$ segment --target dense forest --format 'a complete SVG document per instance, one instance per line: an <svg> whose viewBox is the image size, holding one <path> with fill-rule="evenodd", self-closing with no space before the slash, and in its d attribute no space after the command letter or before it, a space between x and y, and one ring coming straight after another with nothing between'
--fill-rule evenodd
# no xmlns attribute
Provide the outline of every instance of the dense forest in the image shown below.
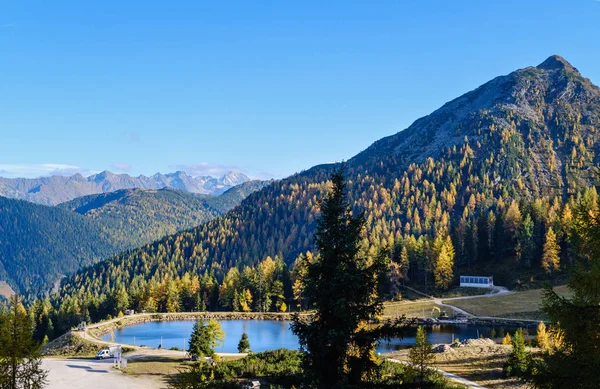
<svg viewBox="0 0 600 389"><path fill-rule="evenodd" d="M124 190L103 194L87 196L53 207L0 197L0 280L6 281L17 291L34 295L48 291L58 279L74 272L82 266L87 266L124 250L139 246L169 234L191 228L225 213L240 203L244 197L265 185L263 181L251 181L231 189L219 196L198 195L169 189L155 190Z"/></svg>
<svg viewBox="0 0 600 389"><path fill-rule="evenodd" d="M128 189L112 192L81 197L57 206L86 216L98 222L110 233L113 241L130 248L137 247L167 235L194 227L223 214L240 203L243 198L267 184L263 181L251 181L233 188L218 196L195 194L184 191L166 188L158 190Z"/></svg>
<svg viewBox="0 0 600 389"><path fill-rule="evenodd" d="M66 273L74 272L82 265L87 265L116 253L122 248L109 243L109 235L95 222L81 215L58 208L34 204L20 200L14 200L0 197L0 279L5 280L15 289L21 291L43 291L42 287L46 287Z"/></svg>
<svg viewBox="0 0 600 389"><path fill-rule="evenodd" d="M574 207L595 208L597 193L593 186L600 154L600 91L563 59L555 55L537 67L526 68L498 78L453 101L399 133L379 141L346 163L349 197L355 212L365 212L366 224L362 239L363 250L372 257L382 248L390 249L392 259L385 287L387 295L395 296L399 284L410 282L431 290L442 290L455 284L459 272L476 272L496 276L496 283L512 288L520 284L555 278L572 264L569 235ZM73 324L84 317L94 320L116 315L129 305L149 311L170 311L204 309L277 310L284 304L295 309L302 304L301 287L294 289L294 274L302 270L293 265L300 255L311 255L316 218L319 214L319 200L330 186L328 178L335 165L323 165L271 184L252 194L228 214L190 230L175 234L82 270L63 282L58 294L38 304L39 320ZM261 268L272 261L280 271L274 273L284 287L265 292ZM186 297L196 295L194 303Z"/></svg>

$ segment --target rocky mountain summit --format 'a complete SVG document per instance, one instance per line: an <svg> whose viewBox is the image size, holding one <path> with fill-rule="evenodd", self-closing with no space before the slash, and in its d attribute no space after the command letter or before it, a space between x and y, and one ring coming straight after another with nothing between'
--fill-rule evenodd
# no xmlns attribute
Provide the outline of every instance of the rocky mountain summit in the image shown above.
<svg viewBox="0 0 600 389"><path fill-rule="evenodd" d="M598 180L596 171L600 158L600 90L560 56L552 56L540 64L497 77L474 90L447 103L429 115L417 120L408 128L376 142L346 163L347 191L353 207L366 216L364 245L372 255L382 248L392 248L392 260L407 267L405 277L413 282L432 285L435 279L432 269L437 260L436 248L447 244L455 252L454 267L458 270L486 260L486 273L509 286L523 269L539 268L543 239L549 226L564 235L562 215L570 215L576 196L593 196L591 188ZM212 274L220 281L231 268L256 264L268 257L280 256L291 266L298 256L314 250L312 242L318 216L318 201L330 187L329 176L339 164L317 166L282 180L272 182L249 196L241 204L224 215L192 229L165 238L148 246L119 255L99 266L83 271L66 283L62 293L73 295L89 287L97 288L96 292L111 290L115 273L124 285L135 281L145 282L165 273L178 278L189 272ZM112 282L99 287L95 281L100 276Z"/></svg>
<svg viewBox="0 0 600 389"><path fill-rule="evenodd" d="M412 163L423 163L430 158L434 159L447 158L457 149L469 145L470 159L477 163L486 160L494 161L500 154L503 157L486 167L486 176L493 182L521 179L531 195L549 194L558 186L567 189L576 185L596 179L595 173L589 167L597 165L600 148L597 142L600 118L600 89L580 74L578 70L560 56L554 54L536 67L528 67L494 79L471 91L447 103L429 115L417 120L405 130L380 140L351 160L351 164L375 164L385 155L400 159L402 165L406 167Z"/></svg>

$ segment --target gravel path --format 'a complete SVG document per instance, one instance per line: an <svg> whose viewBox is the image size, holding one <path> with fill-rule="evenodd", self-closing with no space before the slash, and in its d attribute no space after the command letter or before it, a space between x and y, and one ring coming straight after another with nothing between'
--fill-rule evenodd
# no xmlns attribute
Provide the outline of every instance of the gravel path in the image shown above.
<svg viewBox="0 0 600 389"><path fill-rule="evenodd" d="M48 377L48 384L47 389L117 389L121 388L134 389L158 389L167 388L166 384L156 380L144 378L132 377L112 368L112 359L99 361L94 360L76 359L65 359L45 358L42 364L44 368L49 370Z"/></svg>
<svg viewBox="0 0 600 389"><path fill-rule="evenodd" d="M464 315L468 318L475 318L479 317L475 315L454 305L445 303L449 301L464 300L476 298L486 298L495 297L503 295L509 295L515 293L501 286L494 286L489 289L493 289L496 292L482 295L464 296L459 297L443 298L437 298L433 296L424 293L412 288L405 286L405 288L430 299L436 304L440 306L451 308L455 311ZM420 301L415 301L415 303L422 302Z"/></svg>

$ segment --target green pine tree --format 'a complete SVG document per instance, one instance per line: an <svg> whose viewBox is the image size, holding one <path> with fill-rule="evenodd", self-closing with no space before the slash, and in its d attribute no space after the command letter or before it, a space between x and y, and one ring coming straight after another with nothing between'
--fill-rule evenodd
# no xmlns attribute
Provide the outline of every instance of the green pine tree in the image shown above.
<svg viewBox="0 0 600 389"><path fill-rule="evenodd" d="M223 343L225 335L221 328L220 324L212 318L207 324L201 321L197 321L194 326L189 341L188 348L190 353L198 357L213 357L215 354L215 348Z"/></svg>
<svg viewBox="0 0 600 389"><path fill-rule="evenodd" d="M250 349L250 344L249 342L247 333L244 332L238 344L238 346L237 348L239 353L245 353L249 351Z"/></svg>
<svg viewBox="0 0 600 389"><path fill-rule="evenodd" d="M512 340L512 350L504 367L504 372L507 377L515 376L518 377L523 377L527 374L529 366L529 356L526 351L524 335L522 329L518 329L515 334Z"/></svg>
<svg viewBox="0 0 600 389"><path fill-rule="evenodd" d="M433 353L432 346L427 339L427 334L425 330L422 326L418 326L417 332L414 346L409 350L409 359L411 364L411 368L416 371L417 379L420 384L425 383L430 372L429 366L435 358Z"/></svg>
<svg viewBox="0 0 600 389"><path fill-rule="evenodd" d="M383 307L377 296L379 277L387 268L387 259L385 253L381 253L371 260L360 250L361 234L365 221L363 213L353 214L349 204L343 168L334 172L331 177L332 189L320 204L321 216L317 223L315 242L319 254L307 266L304 282L304 296L314 309L314 314L309 321L295 314L292 330L298 336L301 347L305 352L305 372L319 387L332 388L343 382L358 386L362 380L376 374L379 364L374 351L376 341L381 337L401 335L404 329L400 322L382 326L368 327L367 322L375 323L376 317L382 313Z"/></svg>

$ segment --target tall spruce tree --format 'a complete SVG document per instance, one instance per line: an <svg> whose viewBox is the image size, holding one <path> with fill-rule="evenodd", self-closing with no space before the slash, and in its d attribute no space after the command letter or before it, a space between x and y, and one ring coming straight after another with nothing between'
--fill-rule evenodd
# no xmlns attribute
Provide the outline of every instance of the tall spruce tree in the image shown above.
<svg viewBox="0 0 600 389"><path fill-rule="evenodd" d="M292 330L299 338L301 348L305 353L305 371L316 386L321 388L360 387L362 382L375 375L379 366L374 350L377 339L403 335L405 319L386 323L374 323L383 310L382 302L378 298L379 275L387 269L387 254L382 252L370 259L360 248L361 234L365 221L362 212L354 217L348 201L343 167L331 175L332 189L320 203L321 215L317 223L315 242L319 255L310 262L305 263L306 271L304 278L304 295L315 312L308 321L295 314Z"/></svg>
<svg viewBox="0 0 600 389"><path fill-rule="evenodd" d="M33 340L33 323L22 304L19 295L12 295L9 300L9 309L0 313L0 388L7 389L40 389L46 385L47 372L41 366L41 358L39 352L40 344Z"/></svg>

